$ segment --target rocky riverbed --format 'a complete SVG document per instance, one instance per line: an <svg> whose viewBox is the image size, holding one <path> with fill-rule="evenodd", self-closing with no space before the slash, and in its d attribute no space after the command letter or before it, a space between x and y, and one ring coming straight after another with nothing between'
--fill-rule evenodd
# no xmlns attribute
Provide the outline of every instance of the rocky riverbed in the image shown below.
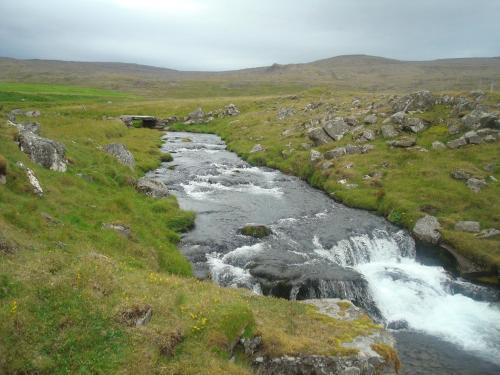
<svg viewBox="0 0 500 375"><path fill-rule="evenodd" d="M338 298L350 300L370 313L373 318L405 334L399 345L407 373L434 374L432 366L420 365L415 358L424 358L429 346L439 362L439 352L447 353L448 368L459 365L463 374L475 374L478 367L486 374L500 372L500 313L497 293L454 278L438 264L430 264L419 259L426 247L414 241L407 232L368 212L349 208L335 202L323 193L310 187L303 181L270 169L252 167L227 150L219 137L207 134L167 133L163 149L174 155L174 161L151 173L150 177L166 183L178 199L182 208L196 211L196 228L185 235L182 241L183 252L191 261L199 278L211 278L221 286L249 288L256 293L268 294L291 299ZM254 237L243 234L241 229L250 224L259 224L269 229L267 235ZM465 354L469 359L466 363L460 360ZM425 336L425 345L417 338Z"/></svg>

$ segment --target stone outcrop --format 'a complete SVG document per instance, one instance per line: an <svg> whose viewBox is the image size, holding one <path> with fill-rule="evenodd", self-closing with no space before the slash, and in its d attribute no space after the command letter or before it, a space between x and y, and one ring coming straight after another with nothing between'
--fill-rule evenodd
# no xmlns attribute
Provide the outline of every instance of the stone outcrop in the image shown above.
<svg viewBox="0 0 500 375"><path fill-rule="evenodd" d="M294 115L295 112L294 112L293 108L285 107L284 108L280 108L277 113L277 119L279 120L283 120Z"/></svg>
<svg viewBox="0 0 500 375"><path fill-rule="evenodd" d="M55 171L65 172L67 168L67 163L65 157L65 147L61 143L45 138L41 137L30 131L21 131L18 138L20 149L28 155L32 161L45 167Z"/></svg>
<svg viewBox="0 0 500 375"><path fill-rule="evenodd" d="M327 144L333 141L333 139L327 135L323 128L319 127L315 127L308 130L307 134L309 138L314 144L316 146L320 146L326 144Z"/></svg>
<svg viewBox="0 0 500 375"><path fill-rule="evenodd" d="M398 112L402 111L404 112L420 110L425 111L430 109L434 106L436 102L436 98L432 95L430 91L422 90L417 92L406 95L398 99L392 104L392 108L394 112Z"/></svg>
<svg viewBox="0 0 500 375"><path fill-rule="evenodd" d="M324 155L325 159L336 159L344 155L353 154L363 154L368 152L375 147L372 145L353 145L349 144L344 147L338 147L332 150L327 151Z"/></svg>
<svg viewBox="0 0 500 375"><path fill-rule="evenodd" d="M28 179L28 181L32 188L33 193L41 197L44 193L40 183L33 170L27 167L21 162L17 162L16 165L20 168L24 170Z"/></svg>
<svg viewBox="0 0 500 375"><path fill-rule="evenodd" d="M185 120L184 124L190 125L191 124L201 124L207 122L206 115L202 108L197 108L197 109L190 113L188 115Z"/></svg>
<svg viewBox="0 0 500 375"><path fill-rule="evenodd" d="M438 244L441 238L441 235L439 231L441 228L440 224L436 217L428 215L426 215L417 221L413 229L413 234L420 240L435 244Z"/></svg>
<svg viewBox="0 0 500 375"><path fill-rule="evenodd" d="M103 150L114 157L122 164L131 168L135 168L135 160L133 154L129 151L125 145L121 144L108 144L103 147Z"/></svg>
<svg viewBox="0 0 500 375"><path fill-rule="evenodd" d="M377 116L375 114L371 114L364 117L363 122L366 124L376 124L377 122Z"/></svg>
<svg viewBox="0 0 500 375"><path fill-rule="evenodd" d="M343 138L344 135L348 132L349 132L350 128L345 121L341 118L336 118L335 120L329 121L325 124L323 126L324 131L326 132L328 136L337 141Z"/></svg>
<svg viewBox="0 0 500 375"><path fill-rule="evenodd" d="M399 134L399 133L395 128L394 126L389 124L384 124L386 125L382 125L381 129L382 135L384 138L394 138L398 136Z"/></svg>
<svg viewBox="0 0 500 375"><path fill-rule="evenodd" d="M225 106L222 112L222 115L227 116L238 116L240 113L240 111L236 105L231 103Z"/></svg>

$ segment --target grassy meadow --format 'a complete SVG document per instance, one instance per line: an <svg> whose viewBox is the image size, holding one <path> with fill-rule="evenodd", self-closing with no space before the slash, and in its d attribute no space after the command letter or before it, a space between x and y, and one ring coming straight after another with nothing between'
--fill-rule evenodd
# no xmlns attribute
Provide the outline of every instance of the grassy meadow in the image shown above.
<svg viewBox="0 0 500 375"><path fill-rule="evenodd" d="M354 338L380 329L367 316L352 322L338 321L321 315L311 306L279 299L256 296L245 290L219 288L210 281L199 281L191 277L191 266L176 247L180 236L194 224L194 214L180 209L174 197L156 200L137 193L133 186L135 180L161 164L162 155L159 149L161 132L145 129L127 128L114 117L125 113L150 114L166 117L173 114L184 115L200 104L207 110L218 108L233 100L227 98L150 100L119 92L66 86L0 83L0 114L4 119L7 113L16 108L40 110L41 135L65 144L69 165L66 173L50 171L30 161L14 142L16 130L4 121L0 122L0 167L7 170L7 184L0 186L0 374L253 374L248 358L233 347L240 336L262 335L264 354L351 354L341 344ZM236 99L243 114L236 120L223 120L206 128L218 132L228 140L230 146L256 163L265 163L309 179L323 181L304 161L307 155L302 152L278 163L276 154L285 143L300 141L299 133L289 140L279 136L282 123L263 129L268 118L274 117L274 105L284 100L277 97L243 97ZM100 148L107 143L124 143L134 155L137 164L134 170L124 167ZM33 194L23 171L15 164L19 161L33 169L44 190L43 198ZM152 307L152 319L146 326L130 326L125 318L127 313ZM265 135L263 142L270 149L259 158L247 155L256 133ZM108 223L127 225L131 231L129 239L102 226ZM19 122L34 120L20 117Z"/></svg>

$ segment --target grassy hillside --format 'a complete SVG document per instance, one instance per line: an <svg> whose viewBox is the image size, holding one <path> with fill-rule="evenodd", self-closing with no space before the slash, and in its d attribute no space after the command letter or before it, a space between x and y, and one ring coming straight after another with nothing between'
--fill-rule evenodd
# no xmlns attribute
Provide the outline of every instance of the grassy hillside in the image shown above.
<svg viewBox="0 0 500 375"><path fill-rule="evenodd" d="M387 103L388 95L353 93L313 89L294 97L280 97L255 100L251 102L236 101L242 108L242 115L235 119L226 119L203 125L178 125L172 129L218 133L228 143L229 148L252 163L279 169L287 173L297 175L329 193L332 197L350 206L372 210L386 217L396 224L411 229L419 218L426 214L437 216L443 227L443 240L467 258L491 270L494 276L500 264L500 238L479 239L473 234L454 230L455 223L464 220L479 221L482 228L499 228L500 218L500 185L496 180L500 180L500 156L497 143L471 145L460 149L431 150L431 143L437 140L445 143L459 135L448 135L447 122L459 121L447 106L435 106L432 110L416 115L430 122L428 128L417 135L417 145L429 151L410 150L391 148L379 134L372 143L376 148L369 153L348 155L329 163L311 163L309 147L304 146L310 144L305 125L312 119L321 118L329 110L335 109L335 116L349 116L355 113L362 122L364 115L362 110L352 110L351 102L354 96L361 98L364 107L374 103L380 103L379 113L391 113ZM468 189L463 181L454 180L450 175L454 169L463 169L488 181L488 186L479 193L475 193ZM323 152L348 144L358 144L351 134L341 140L314 149ZM277 110L284 107L293 109L295 114L283 120L277 120ZM487 96L483 104L493 107L500 101L500 94L496 92ZM304 107L310 102L323 103L319 108L311 112L304 111ZM379 133L383 117L379 116L377 124L365 127ZM262 144L264 152L249 153L255 144ZM498 284L498 276L481 279ZM342 183L343 180L357 186L353 189ZM493 169L485 170L486 165L492 165Z"/></svg>
<svg viewBox="0 0 500 375"><path fill-rule="evenodd" d="M489 90L492 82L495 88L500 87L500 58L477 58L423 61L402 61L362 55L335 57L305 64L290 64L222 72L185 72L168 69L132 64L50 61L46 60L21 60L0 58L0 81L15 82L32 82L56 84L68 84L126 91L142 95L153 95L157 97L176 97L180 98L218 96L271 95L291 93L315 86L326 86L333 89L373 91L377 90L390 91L402 91L420 89L443 90L463 90L478 89Z"/></svg>
<svg viewBox="0 0 500 375"><path fill-rule="evenodd" d="M119 121L105 118L131 112L164 116L187 113L197 105L217 107L227 103L227 99L148 101L131 100L119 93L57 86L21 85L2 85L4 96L0 105L1 117L16 108L41 110L42 135L65 144L70 165L66 173L51 171L31 162L13 141L16 131L4 121L0 122L0 167L7 169L7 184L0 187L0 374L251 374L252 370L246 357L240 353L232 353L234 345L240 336L263 336L262 354L274 356L284 354L350 354L341 344L358 336L379 330L366 316L353 322L337 321L319 314L313 307L278 299L255 296L248 291L220 288L210 282L200 282L191 277L191 266L175 247L181 234L193 225L193 214L180 210L174 197L157 200L138 194L133 186L135 180L160 163L160 132L143 129L128 129ZM130 170L102 151L101 146L109 143L123 143L133 152L137 163L135 170ZM19 161L33 169L46 193L40 198L32 193L24 171L15 164ZM132 319L152 307L152 320L145 326L135 327ZM102 226L107 223L127 225L131 232L129 238ZM254 98L242 98L244 109L257 105Z"/></svg>

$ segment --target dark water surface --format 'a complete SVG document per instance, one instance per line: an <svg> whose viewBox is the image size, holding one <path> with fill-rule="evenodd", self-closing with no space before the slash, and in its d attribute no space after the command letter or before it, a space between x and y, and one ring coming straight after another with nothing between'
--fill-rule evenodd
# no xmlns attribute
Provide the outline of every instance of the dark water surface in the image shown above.
<svg viewBox="0 0 500 375"><path fill-rule="evenodd" d="M366 309L376 319L383 323L405 325L409 329L395 333L406 374L500 374L500 312L496 292L455 279L439 265L424 263L418 254L428 253L421 244L416 244L407 232L366 211L349 208L335 202L322 192L312 188L303 181L270 169L250 166L233 153L227 151L220 137L206 134L166 133L163 149L173 154L174 161L151 173L166 182L177 197L182 208L197 212L196 228L184 236L181 245L199 277L209 277L222 286L246 287L256 292L294 299L338 297L349 299ZM239 229L249 223L266 224L274 234L263 239L257 239L239 234Z"/></svg>

